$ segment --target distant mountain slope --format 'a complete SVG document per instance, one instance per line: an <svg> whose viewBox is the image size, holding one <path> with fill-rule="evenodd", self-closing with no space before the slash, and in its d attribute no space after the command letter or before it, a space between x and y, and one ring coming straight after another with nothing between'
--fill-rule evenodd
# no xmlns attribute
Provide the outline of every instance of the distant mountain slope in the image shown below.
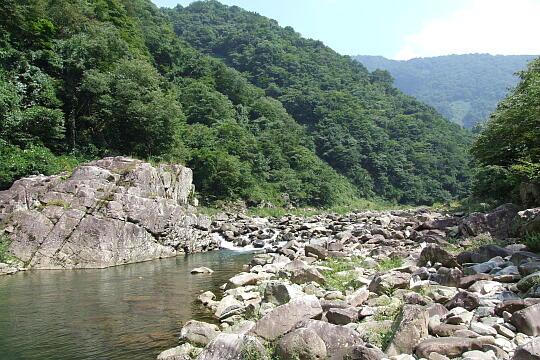
<svg viewBox="0 0 540 360"><path fill-rule="evenodd" d="M356 186L362 196L373 196L403 203L431 204L436 201L445 201L457 196L463 196L467 191L470 172L466 150L472 138L471 133L443 118L431 107L401 92L392 85L392 80L387 71L370 72L362 65L346 56L340 55L319 41L303 38L290 27L280 27L276 21L242 9L223 5L216 1L198 1L185 8L181 6L164 10L173 24L177 35L204 53L219 59L239 72L268 95L280 101L297 122L306 126L308 133L314 140L317 154Z"/></svg>
<svg viewBox="0 0 540 360"><path fill-rule="evenodd" d="M467 128L472 128L478 122L484 122L495 109L498 102L502 100L508 92L508 88L517 85L518 77L513 73L525 69L527 63L536 57L532 55L512 55L508 56L483 54L468 54L466 55L453 55L412 59L407 61L390 60L381 56L352 56L372 71L379 69L388 70L395 79L394 85L407 94L414 96L420 100L434 107L445 117Z"/></svg>

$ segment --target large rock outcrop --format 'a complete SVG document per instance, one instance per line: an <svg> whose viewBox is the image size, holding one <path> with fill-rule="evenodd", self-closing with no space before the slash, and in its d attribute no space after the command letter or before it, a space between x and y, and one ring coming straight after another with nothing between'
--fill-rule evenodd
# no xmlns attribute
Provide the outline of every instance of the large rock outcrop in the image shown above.
<svg viewBox="0 0 540 360"><path fill-rule="evenodd" d="M80 166L70 175L34 176L16 181L9 190L0 192L0 236L11 240L10 253L28 268L47 269L100 268L213 249L218 246L215 239L209 236L210 217L195 214L194 188L192 184L192 171L184 166L160 164L156 166L137 160L121 157L113 157L91 162Z"/></svg>

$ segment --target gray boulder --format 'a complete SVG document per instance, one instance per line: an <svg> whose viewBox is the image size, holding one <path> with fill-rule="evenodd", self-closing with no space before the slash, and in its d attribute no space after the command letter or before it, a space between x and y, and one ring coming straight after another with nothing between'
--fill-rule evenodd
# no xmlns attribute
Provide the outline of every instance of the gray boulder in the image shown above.
<svg viewBox="0 0 540 360"><path fill-rule="evenodd" d="M457 307L461 307L467 310L471 311L475 309L479 306L480 302L478 295L467 291L460 291L454 295L454 296L446 305L447 309L452 309Z"/></svg>
<svg viewBox="0 0 540 360"><path fill-rule="evenodd" d="M293 283L298 284L302 284L310 282L315 282L321 284L325 283L325 277L315 268L311 267L302 268L293 270L290 275L289 278Z"/></svg>
<svg viewBox="0 0 540 360"><path fill-rule="evenodd" d="M380 350L378 348L360 345L356 345L358 346L349 347L337 350L330 358L330 360L380 360L385 358L385 354Z"/></svg>
<svg viewBox="0 0 540 360"><path fill-rule="evenodd" d="M407 304L403 306L397 321L399 322L388 347L386 353L391 356L402 354L412 354L415 346L429 336L428 332L429 314L425 307L417 305L409 305Z"/></svg>
<svg viewBox="0 0 540 360"><path fill-rule="evenodd" d="M319 245L311 244L307 244L305 247L305 255L308 256L314 256L321 260L325 260L326 259L328 255L328 251L326 249Z"/></svg>
<svg viewBox="0 0 540 360"><path fill-rule="evenodd" d="M322 314L322 308L317 298L311 295L306 295L292 300L288 303L274 308L259 320L257 322L253 331L257 335L267 340L273 340L291 330L299 321L316 317Z"/></svg>
<svg viewBox="0 0 540 360"><path fill-rule="evenodd" d="M440 338L429 338L424 340L415 347L415 354L419 357L428 359L432 353L443 355L449 358L456 358L468 351L475 350L481 350L487 342L487 339L479 338L446 337Z"/></svg>
<svg viewBox="0 0 540 360"><path fill-rule="evenodd" d="M535 337L530 341L516 349L512 360L540 360L540 337Z"/></svg>
<svg viewBox="0 0 540 360"><path fill-rule="evenodd" d="M516 285L519 290L523 292L525 292L535 285L540 283L540 271L533 273L522 278Z"/></svg>
<svg viewBox="0 0 540 360"><path fill-rule="evenodd" d="M382 273L377 273L369 285L368 290L377 294L387 294L391 293L394 289L404 289L409 287L410 280L411 278L411 274L394 271L390 271Z"/></svg>
<svg viewBox="0 0 540 360"><path fill-rule="evenodd" d="M459 225L461 233L470 236L476 236L484 233L488 233L495 238L502 239L508 238L513 232L513 224L520 209L519 207L513 204L505 204L498 207L492 211L487 213L473 213L462 219L460 225Z"/></svg>
<svg viewBox="0 0 540 360"><path fill-rule="evenodd" d="M322 339L312 330L305 328L300 328L292 331L283 336L276 347L276 353L280 359L314 360L322 360L327 358L327 351L326 346Z"/></svg>
<svg viewBox="0 0 540 360"><path fill-rule="evenodd" d="M199 360L243 360L247 354L261 360L270 359L265 348L257 338L250 336L237 334L221 333L206 346L196 359Z"/></svg>
<svg viewBox="0 0 540 360"><path fill-rule="evenodd" d="M490 260L495 257L499 256L503 258L507 256L512 256L512 251L501 247L497 245L484 245L479 247L479 248L472 252L471 256L471 260L476 263L486 262Z"/></svg>
<svg viewBox="0 0 540 360"><path fill-rule="evenodd" d="M219 329L216 325L198 321L194 320L190 320L182 327L180 335L180 342L188 342L195 346L204 347L219 334Z"/></svg>
<svg viewBox="0 0 540 360"><path fill-rule="evenodd" d="M339 349L359 345L363 345L364 343L359 333L353 330L348 327L335 325L322 321L309 319L300 322L294 327L299 328L306 328L313 331L322 339L326 346L328 352L331 353Z"/></svg>
<svg viewBox="0 0 540 360"><path fill-rule="evenodd" d="M345 325L358 320L359 316L359 311L360 309L352 307L346 308L332 308L327 311L325 315L328 322L338 325Z"/></svg>
<svg viewBox="0 0 540 360"><path fill-rule="evenodd" d="M419 261L419 266L424 266L429 262L433 263L440 262L443 266L451 268L456 267L460 267L456 259L455 255L437 245L431 244L424 248L420 254Z"/></svg>
<svg viewBox="0 0 540 360"><path fill-rule="evenodd" d="M293 298L303 295L302 290L298 289L293 285L286 284L279 281L267 281L264 291L264 296L263 300L266 302L269 302L279 306L289 302Z"/></svg>
<svg viewBox="0 0 540 360"><path fill-rule="evenodd" d="M517 311L512 314L510 321L518 330L518 331L530 336L540 336L540 304L536 304L528 307L522 310Z"/></svg>

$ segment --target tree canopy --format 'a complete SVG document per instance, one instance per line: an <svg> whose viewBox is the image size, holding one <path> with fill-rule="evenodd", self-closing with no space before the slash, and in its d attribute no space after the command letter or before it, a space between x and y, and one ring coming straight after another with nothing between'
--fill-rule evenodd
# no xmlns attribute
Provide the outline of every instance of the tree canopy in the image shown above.
<svg viewBox="0 0 540 360"><path fill-rule="evenodd" d="M277 205L328 206L361 196L413 204L429 204L464 195L467 191L470 177L465 149L470 144L471 134L441 117L435 110L394 88L389 73L382 71L368 72L362 65L333 51L320 42L304 39L290 27L282 28L274 21L235 7L228 7L215 1L197 2L186 8L158 9L148 0L7 0L0 5L0 185L3 189L19 177L31 174L58 172L86 159L121 154L151 160L185 164L193 169L196 187L205 202L242 199L251 204L271 202Z"/></svg>
<svg viewBox="0 0 540 360"><path fill-rule="evenodd" d="M477 195L489 198L496 197L500 199L509 200L516 194L517 187L523 182L540 184L540 57L528 64L528 69L519 73L520 81L511 94L507 96L505 100L499 103L497 108L476 139L471 150L475 160L479 165L474 188Z"/></svg>

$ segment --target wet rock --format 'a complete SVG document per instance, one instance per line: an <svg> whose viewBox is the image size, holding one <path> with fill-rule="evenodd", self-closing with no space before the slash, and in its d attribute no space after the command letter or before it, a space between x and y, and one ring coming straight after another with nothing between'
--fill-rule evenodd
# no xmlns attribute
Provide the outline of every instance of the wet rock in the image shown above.
<svg viewBox="0 0 540 360"><path fill-rule="evenodd" d="M269 359L265 348L257 338L251 336L235 334L221 333L207 345L196 359L199 360L243 360L245 352L248 352L258 359Z"/></svg>
<svg viewBox="0 0 540 360"><path fill-rule="evenodd" d="M322 308L317 298L311 295L306 295L292 300L288 303L277 307L272 310L257 322L253 332L257 335L267 340L273 340L291 330L295 324L302 320L316 317L322 314Z"/></svg>
<svg viewBox="0 0 540 360"><path fill-rule="evenodd" d="M513 313L510 320L513 325L518 329L518 331L530 336L540 336L540 304L536 304L528 307L522 310L517 311Z"/></svg>
<svg viewBox="0 0 540 360"><path fill-rule="evenodd" d="M393 335L386 352L389 356L403 354L412 354L415 346L428 336L428 328L429 314L424 307L417 305L410 305L406 304L403 307L398 318L399 323Z"/></svg>
<svg viewBox="0 0 540 360"><path fill-rule="evenodd" d="M199 267L191 270L191 274L210 274L214 272L213 270L207 267Z"/></svg>
<svg viewBox="0 0 540 360"><path fill-rule="evenodd" d="M281 359L315 360L322 360L327 358L327 351L325 343L322 340L314 331L306 328L300 328L292 331L283 336L276 347L276 354Z"/></svg>
<svg viewBox="0 0 540 360"><path fill-rule="evenodd" d="M180 335L180 342L188 342L192 344L192 345L204 347L219 334L219 328L215 325L202 322L194 320L190 320L182 327Z"/></svg>

